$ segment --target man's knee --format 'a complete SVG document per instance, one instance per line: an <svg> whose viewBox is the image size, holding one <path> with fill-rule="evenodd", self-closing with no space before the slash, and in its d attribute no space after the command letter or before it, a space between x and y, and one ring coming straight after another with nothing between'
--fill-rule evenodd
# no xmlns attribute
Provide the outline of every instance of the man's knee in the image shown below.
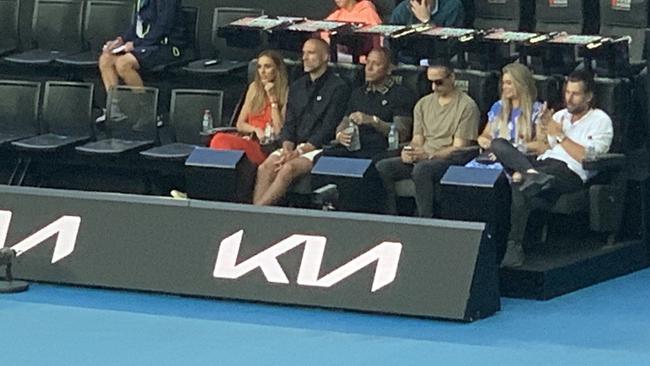
<svg viewBox="0 0 650 366"><path fill-rule="evenodd" d="M119 75L121 76L133 71L137 71L136 63L133 59L129 58L125 56L119 57L115 62L115 67Z"/></svg>
<svg viewBox="0 0 650 366"><path fill-rule="evenodd" d="M412 179L416 182L429 181L436 183L440 179L447 169L450 163L442 160L429 160L415 164L414 168L411 174Z"/></svg>
<svg viewBox="0 0 650 366"><path fill-rule="evenodd" d="M99 58L98 63L100 70L104 71L105 70L113 68L115 64L115 56L104 53L102 53Z"/></svg>
<svg viewBox="0 0 650 366"><path fill-rule="evenodd" d="M280 169L278 172L277 178L281 180L289 182L292 181L297 173L297 169L294 165L289 163L285 163Z"/></svg>
<svg viewBox="0 0 650 366"><path fill-rule="evenodd" d="M298 158L293 160L288 163L284 164L278 173L278 178L287 182L291 182L296 179L310 172L313 165L310 162L303 158Z"/></svg>
<svg viewBox="0 0 650 366"><path fill-rule="evenodd" d="M275 167L275 162L276 160L274 156L269 156L264 162L258 166L257 173L258 176L263 175L267 175L271 173Z"/></svg>
<svg viewBox="0 0 650 366"><path fill-rule="evenodd" d="M384 159L377 162L375 164L376 169L380 176L384 179L392 179L394 174L393 173L395 169L395 167L394 169L396 159L394 158L387 158L389 159Z"/></svg>

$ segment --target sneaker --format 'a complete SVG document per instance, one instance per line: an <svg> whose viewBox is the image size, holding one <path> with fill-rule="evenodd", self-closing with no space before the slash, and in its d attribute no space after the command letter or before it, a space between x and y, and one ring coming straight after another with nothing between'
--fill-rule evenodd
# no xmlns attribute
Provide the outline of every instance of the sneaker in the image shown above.
<svg viewBox="0 0 650 366"><path fill-rule="evenodd" d="M525 256L522 244L516 242L512 240L508 240L506 252L502 261L499 267L506 268L514 268L521 267L525 260Z"/></svg>
<svg viewBox="0 0 650 366"><path fill-rule="evenodd" d="M523 182L519 186L519 190L523 193L528 197L533 197L541 192L550 188L553 181L554 181L555 177L551 175L544 173L540 172L538 173L530 173L524 174L524 178Z"/></svg>
<svg viewBox="0 0 650 366"><path fill-rule="evenodd" d="M179 191L180 190L172 190L170 193L171 197L175 199L186 199L188 198L187 193Z"/></svg>
<svg viewBox="0 0 650 366"><path fill-rule="evenodd" d="M122 121L128 118L128 116L122 112L117 104L113 104L111 108L111 121L118 122ZM106 110L107 109L103 108L103 112L101 116L100 116L94 121L97 123L101 123L105 122L107 118Z"/></svg>

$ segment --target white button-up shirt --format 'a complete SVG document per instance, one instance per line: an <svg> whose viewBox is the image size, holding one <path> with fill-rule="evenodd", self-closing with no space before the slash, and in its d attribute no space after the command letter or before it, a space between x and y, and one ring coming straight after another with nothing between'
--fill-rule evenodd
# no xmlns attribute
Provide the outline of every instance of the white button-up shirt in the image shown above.
<svg viewBox="0 0 650 366"><path fill-rule="evenodd" d="M561 125L563 133L568 138L584 147L587 145L590 138L597 154L602 154L608 152L613 138L613 131L612 122L609 116L603 111L599 109L591 109L580 119L572 123L571 120L572 114L567 109L563 109L553 114L553 119ZM548 139L551 148L538 157L538 161L550 158L562 161L585 182L597 173L596 171L586 171L582 166L582 162L575 159L556 141L554 137L549 136Z"/></svg>

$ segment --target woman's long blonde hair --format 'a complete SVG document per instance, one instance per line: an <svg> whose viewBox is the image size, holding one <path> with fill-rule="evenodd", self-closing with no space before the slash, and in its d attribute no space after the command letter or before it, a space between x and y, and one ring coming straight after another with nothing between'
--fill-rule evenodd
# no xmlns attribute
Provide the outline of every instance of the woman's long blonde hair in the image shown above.
<svg viewBox="0 0 650 366"><path fill-rule="evenodd" d="M519 100L519 106L521 113L519 117L515 122L515 128L516 132L515 141L521 136L525 142L531 141L533 135L532 120L533 106L537 98L537 90L533 76L530 70L525 66L519 63L511 63L502 68L502 75L509 74ZM503 97L503 92L501 98L502 107L499 115L494 120L497 124L500 137L508 136L510 139L510 132L508 128L508 121L513 108L511 99Z"/></svg>
<svg viewBox="0 0 650 366"><path fill-rule="evenodd" d="M280 53L273 50L264 50L259 54L257 58L266 57L270 58L276 67L277 70L275 79L273 83L278 96L278 102L281 109L286 104L288 91L288 75L286 66ZM254 93L251 104L251 113L260 113L263 109L266 103L266 93L259 74L256 70L254 81Z"/></svg>

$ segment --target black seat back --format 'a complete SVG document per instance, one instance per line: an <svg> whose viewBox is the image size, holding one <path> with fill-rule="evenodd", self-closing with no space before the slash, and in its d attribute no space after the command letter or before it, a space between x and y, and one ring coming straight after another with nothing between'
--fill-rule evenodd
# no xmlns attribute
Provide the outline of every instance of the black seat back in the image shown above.
<svg viewBox="0 0 650 366"><path fill-rule="evenodd" d="M197 7L189 6L182 6L182 15L183 19L182 22L185 32L185 38L188 43L185 46L185 52L182 56L183 60L189 61L194 60L199 58L199 42L198 38L199 14L199 10Z"/></svg>
<svg viewBox="0 0 650 366"><path fill-rule="evenodd" d="M255 57L260 50L262 44L257 44L250 48L234 47L228 46L225 39L219 37L218 32L219 28L227 25L236 20L246 17L256 17L264 15L264 10L255 8L218 7L214 9L212 27L212 38L213 56L231 60L247 61Z"/></svg>
<svg viewBox="0 0 650 366"><path fill-rule="evenodd" d="M201 145L202 118L206 110L210 110L214 123L220 123L222 117L223 91L213 90L183 89L172 89L169 122L176 142L180 142L190 144Z"/></svg>
<svg viewBox="0 0 650 366"><path fill-rule="evenodd" d="M99 52L106 41L113 39L119 34L128 28L134 16L134 4L131 2L103 0L88 0L86 6L84 26L84 39L88 46L89 50Z"/></svg>
<svg viewBox="0 0 650 366"><path fill-rule="evenodd" d="M372 0L375 6L378 14L382 19L384 23L388 23L390 19L392 13L396 5L396 0Z"/></svg>
<svg viewBox="0 0 650 366"><path fill-rule="evenodd" d="M491 71L486 71L455 69L456 81L456 86L468 94L477 103L481 116L481 128L487 120L487 113L490 109L492 104L499 99L499 74Z"/></svg>
<svg viewBox="0 0 650 366"><path fill-rule="evenodd" d="M628 141L628 127L630 123L645 123L642 118L636 119L632 119L630 113L632 109L632 93L630 80L626 78L595 78L596 85L595 96L595 105L607 113L612 120L614 131L614 138L609 152L625 152L626 144L623 142Z"/></svg>
<svg viewBox="0 0 650 366"><path fill-rule="evenodd" d="M32 36L36 47L41 49L54 50L69 52L78 52L83 50L82 35L83 13L84 2L76 0L36 0L33 16L32 31Z"/></svg>
<svg viewBox="0 0 650 366"><path fill-rule="evenodd" d="M648 14L649 8L647 0L636 0L622 1L600 0L600 34L607 35L624 36L629 35L632 39L630 46L630 61L639 61L646 58L646 30L648 26Z"/></svg>
<svg viewBox="0 0 650 366"><path fill-rule="evenodd" d="M511 31L529 31L532 27L534 4L534 0L475 0L474 5L475 13L474 24L474 28L481 29L501 28Z"/></svg>
<svg viewBox="0 0 650 366"><path fill-rule="evenodd" d="M566 0L562 1L536 1L535 17L536 21L534 31L542 33L546 33L554 31L563 31L572 34L582 34L585 22L584 11L585 2L594 3L594 0Z"/></svg>
<svg viewBox="0 0 650 366"><path fill-rule="evenodd" d="M402 64L393 69L392 75L395 82L408 88L413 92L417 99L419 99L432 91L431 86L431 82L427 79L426 72L426 67Z"/></svg>
<svg viewBox="0 0 650 366"><path fill-rule="evenodd" d="M364 73L364 69L363 65L344 63L330 63L329 66L335 74L336 74L346 81L349 87L352 89L359 87L364 84L365 81L363 71Z"/></svg>
<svg viewBox="0 0 650 366"><path fill-rule="evenodd" d="M107 101L107 111L106 128L108 137L120 139L130 140L153 141L158 142L158 134L157 127L158 113L157 108L159 91L157 88L145 87L140 87L116 86L109 91ZM113 113L115 110L113 105L116 105L122 114L118 115Z"/></svg>
<svg viewBox="0 0 650 366"><path fill-rule="evenodd" d="M21 0L0 0L0 55L5 51L10 51L18 48L20 42L19 35L19 17Z"/></svg>
<svg viewBox="0 0 650 366"><path fill-rule="evenodd" d="M284 61L287 67L288 78L290 83L296 80L305 74L302 61L300 60L291 59L285 58ZM249 72L249 78L251 75Z"/></svg>
<svg viewBox="0 0 650 366"><path fill-rule="evenodd" d="M93 137L92 120L91 122L94 85L93 83L49 81L45 83L44 97L41 118L41 125L43 130L51 133L68 136L82 136Z"/></svg>
<svg viewBox="0 0 650 366"><path fill-rule="evenodd" d="M563 108L564 102L562 86L563 84L563 80L555 76L540 75L536 74L532 76L534 77L538 95L538 101L547 102L549 108L556 110Z"/></svg>
<svg viewBox="0 0 650 366"><path fill-rule="evenodd" d="M0 80L0 133L5 133L31 135L35 135L39 132L38 115L40 99L41 87L40 83L24 81Z"/></svg>

